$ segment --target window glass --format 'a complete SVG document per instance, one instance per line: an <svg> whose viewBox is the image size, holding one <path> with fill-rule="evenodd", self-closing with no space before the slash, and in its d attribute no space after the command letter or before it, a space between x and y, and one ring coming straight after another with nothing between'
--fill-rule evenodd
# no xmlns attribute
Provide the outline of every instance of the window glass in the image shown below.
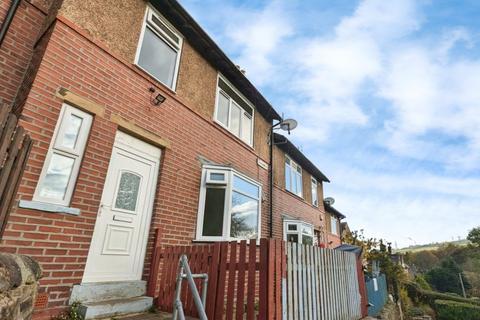
<svg viewBox="0 0 480 320"><path fill-rule="evenodd" d="M259 188L257 185L253 184L242 178L236 175L234 175L233 181L233 187L234 189L243 193L251 196L255 198L259 198Z"/></svg>
<svg viewBox="0 0 480 320"><path fill-rule="evenodd" d="M243 140L250 144L251 144L252 126L252 117L245 112L243 114L242 127L241 125L242 130L242 134L241 135Z"/></svg>
<svg viewBox="0 0 480 320"><path fill-rule="evenodd" d="M336 235L338 234L337 223L337 219L335 217L331 216L331 233Z"/></svg>
<svg viewBox="0 0 480 320"><path fill-rule="evenodd" d="M299 241L298 234L288 234L287 237L287 242L291 242L298 243Z"/></svg>
<svg viewBox="0 0 480 320"><path fill-rule="evenodd" d="M62 146L68 148L73 149L75 148L79 133L82 123L83 119L80 117L71 113L66 116L65 123L64 122L65 129L63 137L61 140Z"/></svg>
<svg viewBox="0 0 480 320"><path fill-rule="evenodd" d="M297 229L297 225L295 224L288 224L288 230L291 231L296 231Z"/></svg>
<svg viewBox="0 0 480 320"><path fill-rule="evenodd" d="M138 64L160 81L171 88L173 86L177 57L178 52L170 46L160 37L156 34L148 27L146 26L138 60Z"/></svg>
<svg viewBox="0 0 480 320"><path fill-rule="evenodd" d="M230 128L230 129L235 135L240 136L240 125L241 113L241 109L236 103L232 101L231 109Z"/></svg>
<svg viewBox="0 0 480 320"><path fill-rule="evenodd" d="M302 244L307 245L312 245L313 243L313 237L311 236L306 235L302 235Z"/></svg>
<svg viewBox="0 0 480 320"><path fill-rule="evenodd" d="M228 127L229 111L229 99L222 93L221 92L218 99L217 120L219 121L223 124Z"/></svg>
<svg viewBox="0 0 480 320"><path fill-rule="evenodd" d="M71 175L75 160L73 158L62 155L57 153L53 153L46 174L40 187L39 194L42 197L60 200L64 199L70 176Z"/></svg>
<svg viewBox="0 0 480 320"><path fill-rule="evenodd" d="M299 195L297 196L302 196L302 176L297 173L295 176L296 176L296 187L295 194Z"/></svg>
<svg viewBox="0 0 480 320"><path fill-rule="evenodd" d="M290 191L292 191L291 178L291 167L287 164L285 167L285 179L286 189Z"/></svg>
<svg viewBox="0 0 480 320"><path fill-rule="evenodd" d="M224 206L225 208L225 189L221 188L206 188L205 204L203 226L203 236L222 236L223 232Z"/></svg>
<svg viewBox="0 0 480 320"><path fill-rule="evenodd" d="M232 204L231 225L230 236L234 238L241 239L251 239L257 237L258 215L258 200L253 199L234 191L232 194Z"/></svg>
<svg viewBox="0 0 480 320"><path fill-rule="evenodd" d="M136 207L139 190L140 185L141 177L135 174L128 172L122 172L118 188L115 205L115 208L120 209L131 211L135 211Z"/></svg>
<svg viewBox="0 0 480 320"><path fill-rule="evenodd" d="M318 188L317 182L316 180L312 178L311 190L312 194L312 203L314 206L318 206Z"/></svg>
<svg viewBox="0 0 480 320"><path fill-rule="evenodd" d="M218 173L212 172L214 173L210 173L210 180L217 181L224 181L225 179L225 174L223 173Z"/></svg>

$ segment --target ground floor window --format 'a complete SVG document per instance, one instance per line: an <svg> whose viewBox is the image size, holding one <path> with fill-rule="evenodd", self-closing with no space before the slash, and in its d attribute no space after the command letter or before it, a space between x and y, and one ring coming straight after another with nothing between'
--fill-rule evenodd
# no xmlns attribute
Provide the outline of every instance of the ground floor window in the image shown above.
<svg viewBox="0 0 480 320"><path fill-rule="evenodd" d="M284 220L284 239L289 242L296 242L296 243L312 245L314 244L314 230L312 225L308 223L298 220Z"/></svg>
<svg viewBox="0 0 480 320"><path fill-rule="evenodd" d="M259 237L260 221L260 207L261 187L259 183L228 167L214 166L205 166L202 171L202 177L197 225L197 240L212 241L242 239L255 239Z"/></svg>

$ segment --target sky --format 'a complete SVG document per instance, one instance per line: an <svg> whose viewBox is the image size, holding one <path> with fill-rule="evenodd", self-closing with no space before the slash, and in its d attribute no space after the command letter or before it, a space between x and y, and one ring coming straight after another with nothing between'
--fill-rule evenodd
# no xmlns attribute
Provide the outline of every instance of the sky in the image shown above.
<svg viewBox="0 0 480 320"><path fill-rule="evenodd" d="M367 236L387 239L398 247L464 238L470 229L480 224L480 19L480 2L475 0L388 0L309 0L301 1L281 0L247 1L225 0L180 0L182 4L234 62L246 70L246 74L278 112L298 121L299 125L289 137L303 152L332 182L325 184L325 195L335 198L335 207L346 215L352 230L364 229Z"/></svg>

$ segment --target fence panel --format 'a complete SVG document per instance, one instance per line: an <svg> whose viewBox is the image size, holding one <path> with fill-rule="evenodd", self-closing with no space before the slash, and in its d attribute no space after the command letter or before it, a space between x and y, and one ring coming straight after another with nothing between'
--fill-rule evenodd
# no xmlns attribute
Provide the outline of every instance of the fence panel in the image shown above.
<svg viewBox="0 0 480 320"><path fill-rule="evenodd" d="M377 316L380 312L386 303L388 299L388 294L386 282L386 278L384 274L381 274L376 277L367 279L366 284L367 291L368 301L370 305L368 309L368 316Z"/></svg>
<svg viewBox="0 0 480 320"><path fill-rule="evenodd" d="M32 142L29 136L25 132L23 128L17 125L18 121L17 116L11 112L11 108L5 105L0 105L0 240L5 228L8 218L20 181L31 148Z"/></svg>
<svg viewBox="0 0 480 320"><path fill-rule="evenodd" d="M261 239L258 246L256 240L235 242L226 242L204 245L155 247L153 254L148 293L155 298L156 305L163 311L172 312L179 258L183 254L187 255L192 273L207 273L209 277L206 306L206 312L209 319L243 320L262 319L282 319L282 279L286 271L285 247L282 241ZM182 300L185 314L194 317L198 315L190 292L185 283L182 289ZM196 280L199 293L203 289L201 280Z"/></svg>
<svg viewBox="0 0 480 320"><path fill-rule="evenodd" d="M296 319L329 320L333 319L344 320L355 320L361 318L361 300L359 289L357 271L357 260L354 253L339 251L294 243L288 243L286 249L287 256L286 271L287 286L286 291L288 295L286 315L287 319Z"/></svg>

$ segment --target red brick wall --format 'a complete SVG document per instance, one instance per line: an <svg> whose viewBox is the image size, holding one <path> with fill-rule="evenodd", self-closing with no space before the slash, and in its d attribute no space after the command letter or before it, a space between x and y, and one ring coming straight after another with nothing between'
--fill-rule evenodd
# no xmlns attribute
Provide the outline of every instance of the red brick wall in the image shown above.
<svg viewBox="0 0 480 320"><path fill-rule="evenodd" d="M274 238L283 238L283 214L293 218L297 218L309 223L313 224L316 229L321 231L321 238L323 243L324 227L323 214L320 209L309 204L299 197L275 185L273 192L273 203L274 217L273 222Z"/></svg>
<svg viewBox="0 0 480 320"><path fill-rule="evenodd" d="M23 76L27 68L33 51L33 47L45 19L47 3L45 2L33 1L33 4L27 1L22 1L12 21L0 50L0 99L9 104L13 101L18 88L22 82ZM10 0L0 1L0 26L4 19L11 4Z"/></svg>
<svg viewBox="0 0 480 320"><path fill-rule="evenodd" d="M80 216L21 209L17 209L12 213L1 246L4 251L28 254L39 261L44 271L40 292L47 292L49 296L47 310L38 310L36 317L47 319L55 310L66 306L72 285L81 281L116 130L116 125L108 119L115 112L172 142L171 149L164 150L151 229L162 228L160 243L190 243L194 236L196 223L201 166L197 156L202 156L217 163L233 165L237 169L262 183L265 197L262 206L262 233L266 235L268 224L268 172L257 165L257 154L210 119L204 118L176 99L175 95L133 66L114 57L81 34L62 22L56 22L24 107L22 124L36 141L33 148L19 192L19 199L31 200L59 114L62 102L54 93L61 86L106 107L105 118L95 117L71 205L82 210ZM149 103L151 86L156 87L167 99L161 106L155 107ZM150 248L147 254L147 269L149 260Z"/></svg>

